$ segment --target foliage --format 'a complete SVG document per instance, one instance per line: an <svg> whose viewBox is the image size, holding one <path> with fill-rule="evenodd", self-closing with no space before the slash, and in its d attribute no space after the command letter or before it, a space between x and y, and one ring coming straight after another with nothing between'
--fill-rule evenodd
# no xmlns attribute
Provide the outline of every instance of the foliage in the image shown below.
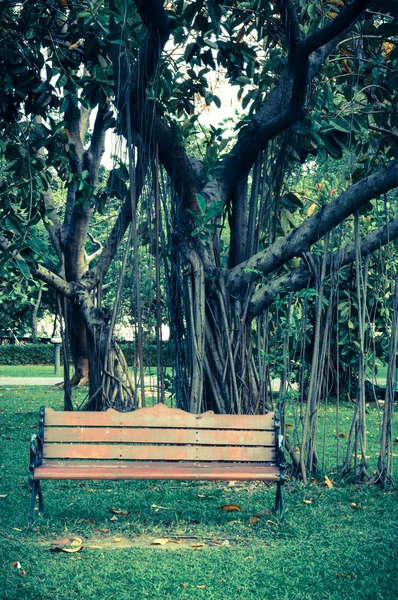
<svg viewBox="0 0 398 600"><path fill-rule="evenodd" d="M39 365L54 364L54 346L51 344L44 344L39 343L35 344L13 345L0 345L0 365ZM63 361L63 352L61 346L61 361Z"/></svg>
<svg viewBox="0 0 398 600"><path fill-rule="evenodd" d="M38 343L36 344L6 345L0 345L0 365L46 365L53 364L54 360L54 345ZM121 343L121 349L129 366L134 366L137 361L137 356L134 344ZM156 365L157 361L157 349L155 344L147 344L144 349L145 365ZM171 342L163 342L163 356L165 360L164 366L173 366L173 350ZM61 346L61 361L63 361L63 352Z"/></svg>

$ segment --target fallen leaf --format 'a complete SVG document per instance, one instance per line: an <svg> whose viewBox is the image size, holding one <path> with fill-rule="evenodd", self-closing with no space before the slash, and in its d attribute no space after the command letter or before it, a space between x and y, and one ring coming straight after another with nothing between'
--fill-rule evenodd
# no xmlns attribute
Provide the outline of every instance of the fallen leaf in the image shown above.
<svg viewBox="0 0 398 600"><path fill-rule="evenodd" d="M155 513L156 512L160 509L167 510L172 510L168 508L160 505L152 504L151 507L155 509Z"/></svg>
<svg viewBox="0 0 398 600"><path fill-rule="evenodd" d="M79 546L73 547L58 547L50 548L51 553L52 552L56 552L75 553L81 551L83 547L83 545Z"/></svg>
<svg viewBox="0 0 398 600"><path fill-rule="evenodd" d="M9 494L0 494L0 498L6 498L8 495Z"/></svg>
<svg viewBox="0 0 398 600"><path fill-rule="evenodd" d="M348 434L342 433L338 433L338 437L341 438L347 438L348 436Z"/></svg>
<svg viewBox="0 0 398 600"><path fill-rule="evenodd" d="M246 561L254 558L252 556L248 556L244 558L244 561Z"/></svg>
<svg viewBox="0 0 398 600"><path fill-rule="evenodd" d="M221 545L224 546L230 546L230 544L229 540L224 540Z"/></svg>
<svg viewBox="0 0 398 600"><path fill-rule="evenodd" d="M292 428L295 427L291 424L285 423L285 428Z"/></svg>
<svg viewBox="0 0 398 600"><path fill-rule="evenodd" d="M82 543L82 539L77 537L73 539L71 543L71 546L74 547L80 546Z"/></svg>
<svg viewBox="0 0 398 600"><path fill-rule="evenodd" d="M122 538L114 538L113 542L116 543L121 542L122 540Z"/></svg>
<svg viewBox="0 0 398 600"><path fill-rule="evenodd" d="M125 510L112 507L112 508L109 509L109 511L116 515L120 515L122 514L127 515L128 513L129 512Z"/></svg>
<svg viewBox="0 0 398 600"><path fill-rule="evenodd" d="M357 575L355 574L350 574L338 573L337 572L336 577L339 577L352 578L356 579L357 577Z"/></svg>
<svg viewBox="0 0 398 600"><path fill-rule="evenodd" d="M151 545L166 545L169 541L169 539L167 538L157 538L151 542Z"/></svg>
<svg viewBox="0 0 398 600"><path fill-rule="evenodd" d="M206 585L197 585L196 587L199 589L203 589L206 588Z"/></svg>
<svg viewBox="0 0 398 600"><path fill-rule="evenodd" d="M308 505L312 504L312 498L310 499L304 499L303 502L304 504Z"/></svg>
<svg viewBox="0 0 398 600"><path fill-rule="evenodd" d="M15 528L14 526L13 530L20 532L22 532L22 529L18 528Z"/></svg>
<svg viewBox="0 0 398 600"><path fill-rule="evenodd" d="M330 479L326 476L325 477L325 482L326 486L330 489L333 488L333 484Z"/></svg>
<svg viewBox="0 0 398 600"><path fill-rule="evenodd" d="M236 480L232 480L228 482L228 487L233 487L237 482Z"/></svg>
<svg viewBox="0 0 398 600"><path fill-rule="evenodd" d="M116 515L114 515L108 520L113 521L118 521L118 519Z"/></svg>
<svg viewBox="0 0 398 600"><path fill-rule="evenodd" d="M250 524L254 524L258 523L260 519L259 518L258 516L252 516L249 521Z"/></svg>
<svg viewBox="0 0 398 600"><path fill-rule="evenodd" d="M71 540L68 538L64 538L56 540L52 542L51 541L51 545L60 546L67 546L71 544Z"/></svg>
<svg viewBox="0 0 398 600"><path fill-rule="evenodd" d="M355 510L359 510L361 508L354 502L353 501L350 505L351 508Z"/></svg>
<svg viewBox="0 0 398 600"><path fill-rule="evenodd" d="M169 542L170 543L181 544L182 542L183 541L179 538L175 539L174 541L174 539L170 539Z"/></svg>
<svg viewBox="0 0 398 600"><path fill-rule="evenodd" d="M236 520L232 520L234 521L229 521L227 524L231 526L236 524L239 522Z"/></svg>
<svg viewBox="0 0 398 600"><path fill-rule="evenodd" d="M181 583L181 585L183 588L187 588L188 586L188 584L186 583Z"/></svg>
<svg viewBox="0 0 398 600"><path fill-rule="evenodd" d="M21 564L17 561L13 561L15 562L11 563L11 567L16 567L17 569L21 569Z"/></svg>
<svg viewBox="0 0 398 600"><path fill-rule="evenodd" d="M193 543L191 547L194 548L204 547L205 545L205 543L203 542L198 542L194 544Z"/></svg>
<svg viewBox="0 0 398 600"><path fill-rule="evenodd" d="M79 523L85 522L94 523L95 523L94 519L90 518L81 518L80 520L79 518Z"/></svg>
<svg viewBox="0 0 398 600"><path fill-rule="evenodd" d="M228 512L232 512L237 511L242 512L242 508L239 505L235 504L228 504L220 507L219 506L219 510L222 510Z"/></svg>

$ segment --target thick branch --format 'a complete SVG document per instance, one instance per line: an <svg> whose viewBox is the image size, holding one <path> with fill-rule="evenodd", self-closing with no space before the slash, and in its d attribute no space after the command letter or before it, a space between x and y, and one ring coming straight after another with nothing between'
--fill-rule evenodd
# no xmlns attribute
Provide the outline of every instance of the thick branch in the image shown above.
<svg viewBox="0 0 398 600"><path fill-rule="evenodd" d="M12 244L4 236L0 235L0 250L9 255L9 260L21 260L28 266L33 276L46 283L62 295L71 299L73 295L73 287L60 277L44 267L40 265L35 265L31 263L27 263L17 250L12 250Z"/></svg>
<svg viewBox="0 0 398 600"><path fill-rule="evenodd" d="M94 189L97 185L99 168L105 149L105 136L112 123L112 113L108 104L104 107L98 107L98 111L95 120L92 138L89 148L86 152L84 158L89 175L90 184Z"/></svg>
<svg viewBox="0 0 398 600"><path fill-rule="evenodd" d="M283 238L279 239L267 249L231 270L228 277L228 286L231 292L237 292L246 285L257 280L264 275L287 263L290 259L303 253L325 234L369 201L398 186L398 160L393 160L385 167L368 177L353 185L334 200L316 212L299 227Z"/></svg>
<svg viewBox="0 0 398 600"><path fill-rule="evenodd" d="M237 179L249 172L254 163L257 152L265 147L266 143L296 123L303 115L305 99L309 82L316 76L328 55L332 52L361 13L370 0L355 0L345 9L327 26L315 34L298 43L299 35L296 22L295 9L289 0L281 1L285 8L285 17L293 32L289 35L288 42L292 59L289 70L276 89L272 91L259 111L249 125L241 129L236 143L230 154L222 161L217 177L221 198L225 203L229 201Z"/></svg>
<svg viewBox="0 0 398 600"><path fill-rule="evenodd" d="M305 39L302 45L303 52L308 56L313 52L331 41L345 31L363 12L369 4L371 0L352 0L352 2L347 6L326 26Z"/></svg>
<svg viewBox="0 0 398 600"><path fill-rule="evenodd" d="M251 317L257 316L269 307L278 295L300 290L306 287L312 283L314 279L314 273L304 262L302 265L291 272L279 277L256 291L251 300L249 310ZM398 237L398 218L390 221L386 224L368 234L362 239L360 247L360 253L362 257L367 256ZM328 257L326 271L328 275L334 269L343 267L351 263L355 260L356 252L356 248L355 244L351 244L341 250L335 252Z"/></svg>
<svg viewBox="0 0 398 600"><path fill-rule="evenodd" d="M292 0L278 0L278 5L284 27L289 53L289 58L291 62L294 58L295 48L301 41L302 36L301 35L299 22L297 12Z"/></svg>

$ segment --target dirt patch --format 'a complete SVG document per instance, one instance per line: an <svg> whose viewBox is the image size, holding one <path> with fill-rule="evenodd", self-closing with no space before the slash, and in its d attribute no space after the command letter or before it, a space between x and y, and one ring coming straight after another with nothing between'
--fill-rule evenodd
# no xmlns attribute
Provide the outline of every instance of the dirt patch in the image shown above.
<svg viewBox="0 0 398 600"><path fill-rule="evenodd" d="M123 548L129 548L138 547L142 548L165 549L163 548L174 549L183 548L187 549L198 550L213 547L223 547L236 545L228 540L206 539L202 539L194 537L189 537L157 538L150 536L129 537L121 534L122 535L94 536L86 539L82 539L82 546L86 549L104 549L115 550ZM53 540L43 540L38 544L49 549L54 548Z"/></svg>

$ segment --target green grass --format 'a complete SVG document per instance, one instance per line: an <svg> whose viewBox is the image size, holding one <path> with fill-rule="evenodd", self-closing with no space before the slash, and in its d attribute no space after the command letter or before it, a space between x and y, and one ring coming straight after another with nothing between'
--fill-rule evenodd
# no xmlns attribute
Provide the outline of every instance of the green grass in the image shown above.
<svg viewBox="0 0 398 600"><path fill-rule="evenodd" d="M0 365L0 378L3 377L53 377L57 379L63 379L63 367L61 367L59 376L54 374L54 366L50 365ZM150 377L156 377L157 370L156 367L144 367L144 375ZM173 369L167 368L165 373L171 373ZM131 367L129 372L133 373L133 369Z"/></svg>
<svg viewBox="0 0 398 600"><path fill-rule="evenodd" d="M285 488L286 510L284 527L271 512L275 495L275 488L257 483L244 483L231 486L225 483L177 482L43 482L46 515L37 519L33 530L28 530L27 521L30 495L27 483L28 439L35 430L40 404L60 409L63 402L62 392L42 387L0 389L1 465L0 512L0 600L126 600L135 599L296 600L368 600L396 600L398 594L397 549L398 494L396 489L384 490L366 486L327 487L320 484L303 485L289 480ZM77 554L53 553L49 551L51 540L76 536L83 540L84 548ZM335 436L332 425L326 441L325 468L333 480ZM371 447L377 437L379 416L376 407L369 407L368 426ZM183 539L183 543L156 547L149 543L157 537ZM348 428L351 405L341 408L341 429ZM230 513L218 510L220 506L233 503L242 506L242 512ZM128 513L111 522L110 507L124 508ZM26 574L21 577L17 568L10 565L18 560ZM257 513L261 513L258 523L250 524L250 518ZM326 411L323 419L333 419L333 411ZM191 545L198 542L207 544L196 550ZM211 546L213 537L220 543Z"/></svg>

